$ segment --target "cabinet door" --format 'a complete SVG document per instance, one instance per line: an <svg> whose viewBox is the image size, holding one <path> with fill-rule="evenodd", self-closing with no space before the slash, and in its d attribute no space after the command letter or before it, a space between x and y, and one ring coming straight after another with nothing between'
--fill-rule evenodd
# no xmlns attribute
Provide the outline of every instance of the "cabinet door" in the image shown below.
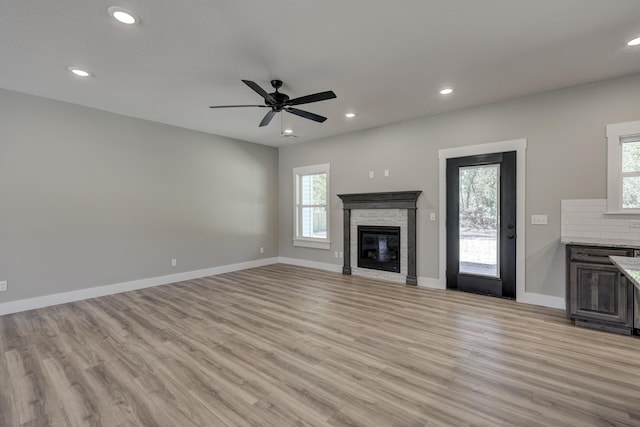
<svg viewBox="0 0 640 427"><path fill-rule="evenodd" d="M628 326L632 326L632 305L633 298L630 294L631 289L627 284L627 279L621 275L617 267L613 266L573 262L570 266L571 306L570 314L578 318L597 320Z"/></svg>

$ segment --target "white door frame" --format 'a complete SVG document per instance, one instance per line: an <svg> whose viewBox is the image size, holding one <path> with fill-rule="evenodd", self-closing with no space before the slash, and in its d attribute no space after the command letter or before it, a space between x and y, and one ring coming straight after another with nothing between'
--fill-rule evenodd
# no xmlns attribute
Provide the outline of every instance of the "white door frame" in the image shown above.
<svg viewBox="0 0 640 427"><path fill-rule="evenodd" d="M526 223L525 212L525 197L526 157L527 139L520 139L438 150L439 162L439 214L440 218L439 225L439 282L442 289L446 289L446 169L447 159L461 157L512 151L516 151L516 175L517 183L516 214L516 301L525 302L536 304L540 304L532 300L538 300L531 294L527 295L525 287L525 227Z"/></svg>

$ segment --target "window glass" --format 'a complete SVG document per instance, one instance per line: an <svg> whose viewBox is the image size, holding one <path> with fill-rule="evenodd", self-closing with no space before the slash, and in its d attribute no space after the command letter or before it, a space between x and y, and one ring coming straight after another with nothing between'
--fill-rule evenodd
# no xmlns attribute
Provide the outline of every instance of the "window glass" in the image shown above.
<svg viewBox="0 0 640 427"><path fill-rule="evenodd" d="M327 175L324 173L322 174L308 175L302 176L302 205L322 205L326 204L326 179Z"/></svg>
<svg viewBox="0 0 640 427"><path fill-rule="evenodd" d="M640 176L623 176L623 209L640 209Z"/></svg>
<svg viewBox="0 0 640 427"><path fill-rule="evenodd" d="M308 238L327 238L327 233L326 208L322 207L302 207L302 217L301 221L302 229L301 236Z"/></svg>
<svg viewBox="0 0 640 427"><path fill-rule="evenodd" d="M622 142L622 162L623 172L640 172L640 140L636 141Z"/></svg>
<svg viewBox="0 0 640 427"><path fill-rule="evenodd" d="M640 141L636 138L625 138L622 142L622 209L640 209Z"/></svg>

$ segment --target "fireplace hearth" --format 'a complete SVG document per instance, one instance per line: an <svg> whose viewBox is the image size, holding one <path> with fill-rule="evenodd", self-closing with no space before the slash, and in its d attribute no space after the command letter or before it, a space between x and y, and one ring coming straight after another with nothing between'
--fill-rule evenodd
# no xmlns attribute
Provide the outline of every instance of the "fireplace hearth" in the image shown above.
<svg viewBox="0 0 640 427"><path fill-rule="evenodd" d="M357 263L358 267L400 273L401 246L400 243L400 227L359 226L358 227L358 248Z"/></svg>

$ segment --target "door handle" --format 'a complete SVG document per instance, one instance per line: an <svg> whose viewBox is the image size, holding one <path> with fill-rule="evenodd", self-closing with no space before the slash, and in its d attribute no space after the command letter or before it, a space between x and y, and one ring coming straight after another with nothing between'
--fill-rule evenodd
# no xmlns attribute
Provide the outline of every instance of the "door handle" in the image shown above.
<svg viewBox="0 0 640 427"><path fill-rule="evenodd" d="M507 234L507 238L509 239L513 239L517 236L515 236L514 228L514 224L510 223L508 224L507 225L507 229L509 230Z"/></svg>
<svg viewBox="0 0 640 427"><path fill-rule="evenodd" d="M508 235L507 233L507 238L510 239L514 239L516 237L515 233L509 233Z"/></svg>

